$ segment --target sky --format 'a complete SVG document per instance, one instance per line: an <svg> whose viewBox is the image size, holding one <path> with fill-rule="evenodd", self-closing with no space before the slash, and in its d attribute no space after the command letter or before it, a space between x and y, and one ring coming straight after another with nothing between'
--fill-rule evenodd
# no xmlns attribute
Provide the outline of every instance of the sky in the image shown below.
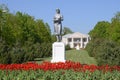
<svg viewBox="0 0 120 80"><path fill-rule="evenodd" d="M85 34L89 33L90 29L91 31L97 23L97 22L102 21L108 21L110 22L112 17L114 17L116 13L120 11L120 0L0 0L0 4L4 4L9 8L10 12L11 13L15 14L18 10L19 11L23 13L29 14L29 15L34 17L36 19L41 19L45 22L49 24L52 32L53 32L54 27L53 24L53 17L55 14L56 7L57 8L59 8L64 18L64 21L62 22L62 26L70 28L73 32L79 32Z"/></svg>

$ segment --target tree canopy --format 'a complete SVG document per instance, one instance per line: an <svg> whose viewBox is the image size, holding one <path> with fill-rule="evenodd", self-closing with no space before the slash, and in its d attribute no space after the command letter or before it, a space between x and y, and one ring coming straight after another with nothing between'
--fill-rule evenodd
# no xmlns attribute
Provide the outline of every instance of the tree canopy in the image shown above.
<svg viewBox="0 0 120 80"><path fill-rule="evenodd" d="M89 53L89 55L96 58L98 62L99 65L107 64L112 65L120 65L120 59L119 61L120 57L120 12L118 12L111 20L111 22L105 21L101 21L96 24L93 30L92 29L89 33L91 37L91 41L88 44L86 48Z"/></svg>
<svg viewBox="0 0 120 80"><path fill-rule="evenodd" d="M19 11L14 14L10 13L7 7L4 4L4 8L3 5L0 5L0 63L5 63L9 64L12 63L20 63L25 62L30 60L34 60L34 58L39 57L43 57L50 56L51 54L52 44L52 39L50 27L48 23L46 23L41 19L34 19L34 17L29 15L25 13L19 12ZM7 10L4 12L5 8Z"/></svg>
<svg viewBox="0 0 120 80"><path fill-rule="evenodd" d="M0 33L3 41L4 40L6 43L11 44L12 44L16 42L21 42L19 43L24 44L24 42L29 40L33 42L34 43L40 42L38 43L47 42L51 42L51 34L50 29L48 24L43 22L43 20L39 19L40 20L35 20L34 17L33 17L29 15L24 13L24 14L20 12L18 12L15 14L7 13L9 12L3 13L2 11L1 9L0 13L2 17L0 17L1 22L0 25L1 28Z"/></svg>
<svg viewBox="0 0 120 80"><path fill-rule="evenodd" d="M73 32L70 28L66 27L64 27L63 30L63 35L71 33L73 33Z"/></svg>
<svg viewBox="0 0 120 80"><path fill-rule="evenodd" d="M101 21L96 24L94 28L94 29L89 32L90 35L93 40L97 38L104 38L112 40L119 43L120 45L120 12L118 12L111 20L111 22L105 21Z"/></svg>

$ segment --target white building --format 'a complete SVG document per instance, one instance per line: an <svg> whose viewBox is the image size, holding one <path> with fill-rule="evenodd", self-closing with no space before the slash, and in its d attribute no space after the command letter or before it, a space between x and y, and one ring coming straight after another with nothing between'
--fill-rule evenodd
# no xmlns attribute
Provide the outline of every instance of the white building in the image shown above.
<svg viewBox="0 0 120 80"><path fill-rule="evenodd" d="M80 48L85 48L90 39L90 36L88 35L77 32L74 33L65 35L62 37L62 42L66 43L64 44L66 45L70 45L70 48L76 48L76 47L78 44Z"/></svg>

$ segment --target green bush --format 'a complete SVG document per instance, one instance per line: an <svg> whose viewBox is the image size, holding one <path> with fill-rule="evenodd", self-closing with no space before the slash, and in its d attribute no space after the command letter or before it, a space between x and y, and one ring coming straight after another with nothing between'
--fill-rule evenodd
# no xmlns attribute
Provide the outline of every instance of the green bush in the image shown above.
<svg viewBox="0 0 120 80"><path fill-rule="evenodd" d="M65 50L71 50L69 43L68 45L65 45Z"/></svg>
<svg viewBox="0 0 120 80"><path fill-rule="evenodd" d="M91 41L87 44L86 49L88 52L89 56L94 57L96 56L97 52L97 47L100 46L101 42L103 42L105 40L98 38L93 41Z"/></svg>
<svg viewBox="0 0 120 80"><path fill-rule="evenodd" d="M41 58L51 56L52 52L52 43L42 43L40 44L38 43L34 45L34 51L33 51L36 58L39 57Z"/></svg>
<svg viewBox="0 0 120 80"><path fill-rule="evenodd" d="M34 59L34 58L38 57L42 58L40 57L46 57L51 56L52 50L52 44L50 43L40 43L42 44L38 43L34 44L31 42L26 42L22 47L19 43L15 43L15 44L11 46L12 45L7 45L3 42L4 43L0 43L0 63L8 64L15 63L21 63L29 61L33 61Z"/></svg>
<svg viewBox="0 0 120 80"><path fill-rule="evenodd" d="M120 59L119 61L120 57L120 46L116 43L113 41L108 40L104 40L100 39L101 40L97 40L88 44L86 48L87 52L88 50L89 55L95 57L97 61L98 65L107 65L105 64L112 65L120 65Z"/></svg>
<svg viewBox="0 0 120 80"><path fill-rule="evenodd" d="M106 64L113 65L120 65L120 59L119 61L120 57L120 46L118 45L116 45L118 44L112 41L105 41L103 42L102 42L100 46L97 48L97 52L96 57L97 61L99 64L100 65Z"/></svg>

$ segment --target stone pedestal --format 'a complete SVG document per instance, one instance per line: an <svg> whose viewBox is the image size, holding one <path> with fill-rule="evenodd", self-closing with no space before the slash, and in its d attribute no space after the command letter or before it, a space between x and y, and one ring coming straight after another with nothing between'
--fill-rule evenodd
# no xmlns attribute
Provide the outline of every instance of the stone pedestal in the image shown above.
<svg viewBox="0 0 120 80"><path fill-rule="evenodd" d="M52 58L51 62L53 63L58 62L65 62L65 46L63 42L54 42L52 45Z"/></svg>

